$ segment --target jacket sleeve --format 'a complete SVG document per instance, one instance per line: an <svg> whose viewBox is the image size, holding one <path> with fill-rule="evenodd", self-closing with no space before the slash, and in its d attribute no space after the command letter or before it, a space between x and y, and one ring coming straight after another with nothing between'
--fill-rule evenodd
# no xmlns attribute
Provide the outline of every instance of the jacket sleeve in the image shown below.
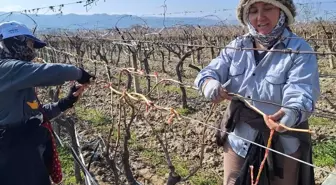
<svg viewBox="0 0 336 185"><path fill-rule="evenodd" d="M210 62L208 66L204 67L198 74L194 82L194 85L200 90L202 86L205 79L208 78L212 78L218 81L222 84L226 82L228 78L228 73L234 51L234 50L226 48L220 52L219 56L218 56ZM234 41L233 41L228 45L231 46L234 44Z"/></svg>
<svg viewBox="0 0 336 185"><path fill-rule="evenodd" d="M298 54L294 60L292 66L288 72L288 78L286 83L283 89L283 96L282 105L293 108L295 109L285 108L285 115L281 118L280 122L288 126L292 127L302 122L307 120L314 110L314 107L320 95L319 77L317 59L315 54ZM306 44L301 50L308 51L312 51L312 48ZM296 118L294 122L293 120L294 116Z"/></svg>
<svg viewBox="0 0 336 185"><path fill-rule="evenodd" d="M15 91L23 89L32 87L45 86L49 86L60 85L67 81L77 80L81 77L82 73L80 69L75 66L67 64L42 64L30 62L26 62L17 60L11 60L4 62L0 63L0 82L1 86L0 88L0 92L5 91Z"/></svg>

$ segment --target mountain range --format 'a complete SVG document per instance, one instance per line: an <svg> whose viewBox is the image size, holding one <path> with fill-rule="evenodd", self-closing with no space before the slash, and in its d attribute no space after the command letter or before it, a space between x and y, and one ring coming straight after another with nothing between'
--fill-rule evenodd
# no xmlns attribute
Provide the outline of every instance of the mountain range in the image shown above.
<svg viewBox="0 0 336 185"><path fill-rule="evenodd" d="M169 27L180 24L181 25L193 25L208 26L222 24L224 23L217 19L194 17L152 17L142 17L140 18L136 16L124 15L95 14L89 15L70 14L58 15L37 15L33 14L28 16L23 14L13 14L9 16L1 15L5 12L0 12L1 17L0 18L1 21L15 20L23 23L30 27L34 26L33 20L38 24L37 30L41 31L51 29L103 29L114 28L116 25L120 28L127 28L131 27L135 25L145 25L152 28L161 28L164 26ZM225 24L237 24L237 21L226 21Z"/></svg>

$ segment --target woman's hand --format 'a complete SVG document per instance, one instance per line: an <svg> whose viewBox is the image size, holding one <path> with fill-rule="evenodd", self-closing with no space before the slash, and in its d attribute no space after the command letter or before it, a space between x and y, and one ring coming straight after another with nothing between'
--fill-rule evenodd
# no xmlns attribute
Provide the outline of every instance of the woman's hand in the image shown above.
<svg viewBox="0 0 336 185"><path fill-rule="evenodd" d="M75 86L75 89L77 90L71 91L73 96L76 97L77 97L81 96L84 91L88 86L88 84L83 84L85 85L79 84Z"/></svg>
<svg viewBox="0 0 336 185"><path fill-rule="evenodd" d="M66 97L59 100L58 105L61 111L63 112L68 109L73 107L74 103L76 103L78 100L80 96L81 96L85 89L88 85L86 84L87 85L77 84L79 85L74 85L71 87L69 92L67 96Z"/></svg>
<svg viewBox="0 0 336 185"><path fill-rule="evenodd" d="M278 123L277 123L285 114L285 112L281 109L272 115L264 115L264 120L269 129L274 130L278 132L282 132L286 131L286 129Z"/></svg>
<svg viewBox="0 0 336 185"><path fill-rule="evenodd" d="M227 100L231 100L231 97L229 96L227 91L225 91L227 90L221 87L219 87L219 88L218 92L219 90L218 96L217 96L211 101L214 103L219 103L224 100L227 99Z"/></svg>

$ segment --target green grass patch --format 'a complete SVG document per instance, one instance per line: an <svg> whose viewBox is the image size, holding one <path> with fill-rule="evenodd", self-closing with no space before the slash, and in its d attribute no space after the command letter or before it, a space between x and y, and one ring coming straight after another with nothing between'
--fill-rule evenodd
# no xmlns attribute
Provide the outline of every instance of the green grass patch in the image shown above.
<svg viewBox="0 0 336 185"><path fill-rule="evenodd" d="M200 171L195 175L197 176L192 177L191 180L194 185L218 185L222 184L222 180L217 176L213 175L215 174L210 174L206 172L202 171Z"/></svg>
<svg viewBox="0 0 336 185"><path fill-rule="evenodd" d="M163 164L165 161L164 154L152 149L144 148L144 150L140 152L142 153L140 155L144 158L149 159L149 162L154 165L161 164Z"/></svg>
<svg viewBox="0 0 336 185"><path fill-rule="evenodd" d="M64 185L77 185L76 180L74 170L74 160L72 155L69 149L64 147L59 147L58 150L60 158L61 165L62 167L62 171L66 176L63 177L64 181L63 182Z"/></svg>
<svg viewBox="0 0 336 185"><path fill-rule="evenodd" d="M183 177L187 176L189 173L189 163L187 161L183 161L185 160L178 158L180 157L175 156L175 158L174 156L172 160L174 167L175 165L175 169L178 174Z"/></svg>
<svg viewBox="0 0 336 185"><path fill-rule="evenodd" d="M131 130L130 133L131 131L131 137L129 141L129 144L132 145L136 145L138 141L137 140L136 135L138 134L134 133L136 132Z"/></svg>
<svg viewBox="0 0 336 185"><path fill-rule="evenodd" d="M141 156L147 159L152 164L156 166L157 166L156 171L156 172L159 176L164 177L169 171L164 154L153 149L145 149L141 152ZM193 185L217 185L222 183L220 178L208 172L200 170L195 175L190 178L190 183ZM171 159L176 171L180 176L185 177L189 174L192 168L190 167L194 166L195 162L187 161L185 161L174 154L171 154L172 159ZM162 167L159 164L165 165Z"/></svg>
<svg viewBox="0 0 336 185"><path fill-rule="evenodd" d="M200 96L198 91L194 89L188 88L186 88L187 96L191 98L196 98Z"/></svg>
<svg viewBox="0 0 336 185"><path fill-rule="evenodd" d="M321 167L330 166L334 166L336 162L336 141L327 141L323 142L315 143L313 145L313 158L314 164Z"/></svg>
<svg viewBox="0 0 336 185"><path fill-rule="evenodd" d="M141 88L146 88L147 90L147 81L146 77L139 77L139 84ZM155 85L155 82L151 81L151 87Z"/></svg>
<svg viewBox="0 0 336 185"><path fill-rule="evenodd" d="M163 177L167 174L169 173L169 169L167 168L158 168L156 171L158 176L159 175L161 177Z"/></svg>
<svg viewBox="0 0 336 185"><path fill-rule="evenodd" d="M76 113L79 119L86 121L90 122L89 123L97 126L98 125L104 125L112 122L112 119L109 117L103 114L95 109L91 108L88 108L78 107Z"/></svg>
<svg viewBox="0 0 336 185"><path fill-rule="evenodd" d="M168 85L164 87L164 91L166 91L180 94L181 95L182 93L180 87L176 85ZM194 89L188 88L184 88L186 89L187 97L190 98L195 98L199 97L199 96L198 92Z"/></svg>
<svg viewBox="0 0 336 185"><path fill-rule="evenodd" d="M98 125L94 127L95 130L100 133L108 134L111 127L111 125ZM113 131L113 136L115 133L116 132L117 132L115 127L114 129L115 131Z"/></svg>
<svg viewBox="0 0 336 185"><path fill-rule="evenodd" d="M110 131L110 129L112 125L98 125L100 126L95 126L95 128L96 132L103 133L105 133L104 134L107 140L107 137ZM134 130L130 130L131 134L131 136L128 142L130 147L137 147L138 143L136 136L136 134ZM115 125L113 131L112 130L111 141L113 142L117 140L118 136L118 125ZM123 127L121 127L120 134L120 142L124 141L125 131Z"/></svg>
<svg viewBox="0 0 336 185"><path fill-rule="evenodd" d="M322 125L330 125L333 121L329 119L320 117L315 117L313 116L309 118L309 125L315 125L313 126Z"/></svg>
<svg viewBox="0 0 336 185"><path fill-rule="evenodd" d="M201 170L199 170L195 175L190 178L190 180L191 184L196 185L216 185L221 183L220 179L212 174L211 174L208 172ZM192 168L193 167L191 166L196 167L195 164L198 164L199 161L193 161L195 162L190 161L186 161L177 157L174 157L172 160L175 167L177 173L184 177L186 177L190 172Z"/></svg>
<svg viewBox="0 0 336 185"><path fill-rule="evenodd" d="M187 108L176 108L176 111L181 115L185 116L189 114L192 114L193 112L191 109Z"/></svg>

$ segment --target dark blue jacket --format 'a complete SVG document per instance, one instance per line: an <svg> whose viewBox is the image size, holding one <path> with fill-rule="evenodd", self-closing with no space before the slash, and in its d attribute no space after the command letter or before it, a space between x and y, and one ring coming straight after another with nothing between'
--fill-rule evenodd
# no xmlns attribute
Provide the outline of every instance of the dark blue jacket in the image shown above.
<svg viewBox="0 0 336 185"><path fill-rule="evenodd" d="M0 125L15 124L22 124L31 117L40 114L37 105L37 101L34 87L49 86L61 85L67 81L78 80L81 76L81 70L75 66L67 64L43 64L23 61L10 59L0 59ZM48 118L51 119L59 115L61 112L56 102L53 103L45 104L43 108Z"/></svg>

